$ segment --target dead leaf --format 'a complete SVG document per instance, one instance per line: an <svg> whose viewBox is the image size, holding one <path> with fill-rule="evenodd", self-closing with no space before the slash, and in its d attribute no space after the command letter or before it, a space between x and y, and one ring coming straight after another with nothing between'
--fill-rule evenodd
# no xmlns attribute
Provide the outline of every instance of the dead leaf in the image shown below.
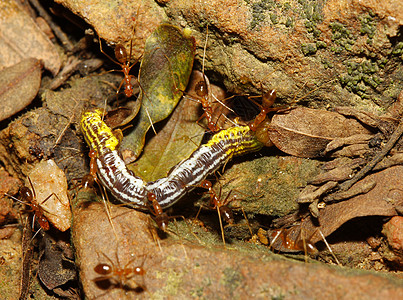
<svg viewBox="0 0 403 300"><path fill-rule="evenodd" d="M275 114L268 129L270 138L274 145L284 152L291 155L310 158L315 157L320 157L326 146L329 142L336 138L346 137L357 134L371 134L371 132L354 119L349 119L337 113L323 110L313 109L298 107L287 112Z"/></svg>
<svg viewBox="0 0 403 300"><path fill-rule="evenodd" d="M373 171L378 171L395 165L399 165L403 164L403 153L399 152L396 153L389 157L386 157L376 165L373 169Z"/></svg>
<svg viewBox="0 0 403 300"><path fill-rule="evenodd" d="M43 237L41 245L41 250L42 254L40 258L38 271L38 275L41 281L49 290L53 290L57 287L64 285L71 280L75 280L77 276L74 261L74 257L66 257L65 253L72 252L71 246L64 242L60 241L57 243L51 239L47 233L43 233Z"/></svg>
<svg viewBox="0 0 403 300"><path fill-rule="evenodd" d="M0 110L0 121L6 119L29 105L38 93L41 82L41 71L42 67L41 62L33 58L28 58L15 65L4 69L0 71L0 101L2 104Z"/></svg>
<svg viewBox="0 0 403 300"><path fill-rule="evenodd" d="M395 166L377 173L369 175L362 180L356 183L352 188L356 185L366 186L376 181L376 186L367 193L356 196L346 201L341 202L328 205L324 208L320 210L320 214L318 218L319 227L314 224L318 224L310 217L306 218L302 223L303 230L310 239L313 244L323 239L318 231L320 230L325 237L330 235L342 225L353 218L368 216L393 216L397 214L395 207L403 201L401 197L395 198L396 191L403 191L403 184L401 180L403 173L403 166Z"/></svg>
<svg viewBox="0 0 403 300"><path fill-rule="evenodd" d="M395 127L399 124L399 119L397 119L385 116L378 116L374 114L364 111L355 109L351 107L335 107L334 111L348 117L354 118L364 124L371 127L379 129L383 134L389 134L394 131Z"/></svg>
<svg viewBox="0 0 403 300"><path fill-rule="evenodd" d="M368 155L371 151L371 150L368 143L366 144L362 144L358 143L360 144L355 144L346 146L342 148L341 149L331 153L331 157L360 157L368 156ZM325 154L325 152L322 153Z"/></svg>
<svg viewBox="0 0 403 300"><path fill-rule="evenodd" d="M338 201L348 199L360 194L366 194L376 186L376 182L375 181L372 181L368 182L360 182L356 184L352 187L346 191L344 191L336 192L328 196L324 197L323 201L327 202Z"/></svg>
<svg viewBox="0 0 403 300"><path fill-rule="evenodd" d="M112 128L116 128L126 123L125 120L130 117L131 113L132 115L132 111L130 108L124 107L118 107L118 108L107 112L107 113L104 117L104 121L108 126Z"/></svg>
<svg viewBox="0 0 403 300"><path fill-rule="evenodd" d="M18 63L22 60L29 58L35 58L43 61L45 68L49 70L53 75L57 74L61 66L61 60L55 47L26 12L18 6L16 1L0 1L1 20L0 25L0 67L8 67Z"/></svg>
<svg viewBox="0 0 403 300"><path fill-rule="evenodd" d="M296 202L301 203L311 203L318 199L325 193L334 188L337 186L337 182L332 181L328 181L323 185L319 187L313 186L314 185L309 185L302 190L300 194L296 200Z"/></svg>
<svg viewBox="0 0 403 300"><path fill-rule="evenodd" d="M346 137L340 138L336 138L329 143L324 151L324 154L333 151L338 148L340 148L346 145L362 144L366 144L367 145L370 140L375 136L371 134L357 134L359 135L354 135Z"/></svg>
<svg viewBox="0 0 403 300"><path fill-rule="evenodd" d="M70 228L71 222L71 216L70 205L67 193L67 181L64 173L56 164L53 160L46 160L48 161L43 161L36 165L32 171L28 175L32 182L35 191L37 203L41 206L47 219L58 229L63 232ZM48 200L44 201L44 200L54 193L57 197L53 195ZM30 186L28 180L26 180L26 187Z"/></svg>
<svg viewBox="0 0 403 300"><path fill-rule="evenodd" d="M351 178L354 172L353 168L351 166L347 165L342 165L342 166L335 168L324 173L320 173L316 177L309 181L310 184L318 185L329 181L335 181L337 182L344 181Z"/></svg>

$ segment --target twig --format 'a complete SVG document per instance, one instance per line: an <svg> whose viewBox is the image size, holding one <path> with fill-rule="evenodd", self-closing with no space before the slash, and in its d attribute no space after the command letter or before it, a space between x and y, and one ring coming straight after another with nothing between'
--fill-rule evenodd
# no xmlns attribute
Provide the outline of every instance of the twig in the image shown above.
<svg viewBox="0 0 403 300"><path fill-rule="evenodd" d="M55 142L52 148L54 149L58 144L66 131L72 122L72 121L75 116L75 110L78 104L78 102L74 99L72 100L76 101L76 104L73 109L73 113L70 118L66 125Z"/></svg>
<svg viewBox="0 0 403 300"><path fill-rule="evenodd" d="M353 185L361 179L369 172L374 168L376 164L380 162L388 153L394 146L395 144L400 138L403 133L403 119L401 119L398 126L395 130L391 136L389 140L377 155L363 168L351 179L339 185L339 190L345 191L349 189Z"/></svg>
<svg viewBox="0 0 403 300"><path fill-rule="evenodd" d="M30 285L30 281L31 265L33 254L33 246L31 242L32 240L32 233L31 220L33 220L32 216L28 216L23 230L22 249L22 266L20 286L19 300L25 300L28 295Z"/></svg>
<svg viewBox="0 0 403 300"><path fill-rule="evenodd" d="M78 67L82 62L81 60L73 56L69 57L65 65L62 70L51 82L48 87L50 90L54 90L63 84L78 68Z"/></svg>
<svg viewBox="0 0 403 300"><path fill-rule="evenodd" d="M74 47L72 43L70 41L67 36L61 29L61 28L52 21L52 18L47 12L41 5L38 0L30 0L30 2L35 8L38 12L40 16L44 18L51 28L55 34L65 47L66 47L67 51L72 52L72 51Z"/></svg>

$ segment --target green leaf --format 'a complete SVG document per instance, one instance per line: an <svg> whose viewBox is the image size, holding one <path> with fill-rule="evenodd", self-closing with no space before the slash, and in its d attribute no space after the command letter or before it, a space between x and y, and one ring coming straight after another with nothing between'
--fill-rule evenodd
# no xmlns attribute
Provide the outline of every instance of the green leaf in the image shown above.
<svg viewBox="0 0 403 300"><path fill-rule="evenodd" d="M199 145L203 137L205 130L202 126L198 125L196 122L200 114L200 104L187 98L183 98L169 119L157 135L151 138L144 147L144 151L137 162L128 168L132 170L145 181L153 181L163 177L167 176L168 172L181 161L189 156Z"/></svg>
<svg viewBox="0 0 403 300"><path fill-rule="evenodd" d="M145 136L151 125L164 119L169 116L181 98L186 87L192 70L195 48L195 40L188 33L184 34L180 28L170 25L160 25L146 41L144 54L140 68L139 79L141 90L140 96L142 104L138 117L135 120L134 129L125 137L120 148L132 150L136 159L140 154L144 145Z"/></svg>

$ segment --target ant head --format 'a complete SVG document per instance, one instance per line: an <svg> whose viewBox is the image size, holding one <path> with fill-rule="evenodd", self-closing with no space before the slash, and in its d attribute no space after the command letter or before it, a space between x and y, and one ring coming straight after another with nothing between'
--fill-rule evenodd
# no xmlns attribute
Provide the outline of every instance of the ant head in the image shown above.
<svg viewBox="0 0 403 300"><path fill-rule="evenodd" d="M91 188L94 184L94 176L90 174L85 175L82 179L82 180L81 184L84 189Z"/></svg>
<svg viewBox="0 0 403 300"><path fill-rule="evenodd" d="M249 124L249 127L251 131L255 132L257 130L258 126L253 122L254 123Z"/></svg>
<svg viewBox="0 0 403 300"><path fill-rule="evenodd" d="M271 107L274 103L276 99L276 91L277 90L273 89L268 92L262 95L262 106L266 108L267 108Z"/></svg>
<svg viewBox="0 0 403 300"><path fill-rule="evenodd" d="M127 52L123 45L121 44L117 44L115 48L115 57L117 61L123 64L125 64L127 61Z"/></svg>
<svg viewBox="0 0 403 300"><path fill-rule="evenodd" d="M88 154L90 158L96 158L97 156L97 151L93 149L92 148L89 152L89 154Z"/></svg>
<svg viewBox="0 0 403 300"><path fill-rule="evenodd" d="M32 192L29 188L24 186L24 187L21 188L20 191L21 198L25 201L29 202L33 202L32 201L34 197Z"/></svg>
<svg viewBox="0 0 403 300"><path fill-rule="evenodd" d="M207 180L203 180L200 185L200 187L207 189L210 189L212 187L212 183L211 182Z"/></svg>
<svg viewBox="0 0 403 300"><path fill-rule="evenodd" d="M150 202L153 202L157 200L157 198L155 194L150 192L150 193L147 194L147 197Z"/></svg>
<svg viewBox="0 0 403 300"><path fill-rule="evenodd" d="M42 229L45 231L49 230L50 228L49 222L46 218L45 216L36 214L35 216L37 221Z"/></svg>
<svg viewBox="0 0 403 300"><path fill-rule="evenodd" d="M221 206L220 208L219 206L220 214L226 223L230 224L234 224L234 218L232 210L227 206Z"/></svg>
<svg viewBox="0 0 403 300"><path fill-rule="evenodd" d="M155 217L155 221L157 224L157 225L162 231L167 232L169 222L169 218L167 214L165 213L161 213L163 214L160 214Z"/></svg>
<svg viewBox="0 0 403 300"><path fill-rule="evenodd" d="M107 264L101 263L94 267L94 271L99 274L102 275L107 275L111 273L112 272L112 268L111 266Z"/></svg>
<svg viewBox="0 0 403 300"><path fill-rule="evenodd" d="M200 97L205 97L208 93L207 89L207 85L205 81L204 80L200 80L195 86L194 91L195 89L196 94Z"/></svg>
<svg viewBox="0 0 403 300"><path fill-rule="evenodd" d="M133 94L133 87L131 85L127 84L126 83L124 90L124 92L127 98L128 96L128 98L131 97Z"/></svg>

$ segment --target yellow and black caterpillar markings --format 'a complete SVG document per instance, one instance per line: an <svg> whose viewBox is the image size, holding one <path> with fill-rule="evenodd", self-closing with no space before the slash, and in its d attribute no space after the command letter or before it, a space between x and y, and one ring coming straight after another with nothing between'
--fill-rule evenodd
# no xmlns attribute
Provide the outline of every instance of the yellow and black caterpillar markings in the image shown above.
<svg viewBox="0 0 403 300"><path fill-rule="evenodd" d="M133 172L127 168L118 150L119 141L114 135L109 127L102 121L102 110L93 110L84 112L81 121L81 129L90 148L96 152L97 173L102 184L120 201L134 206L141 209L148 209L148 194L154 194L161 208L167 208L179 200L184 194L197 186L210 174L216 170L225 162L235 155L256 151L262 148L262 143L258 141L255 135L248 126L237 126L218 132L205 144L196 149L189 157L178 164L168 176L152 182L145 182L139 177L135 176Z"/></svg>
<svg viewBox="0 0 403 300"><path fill-rule="evenodd" d="M108 152L116 150L119 144L119 140L115 136L112 131L105 123L103 120L103 111L99 109L89 111L85 111L82 115L81 120L81 129L84 134L84 137L91 150L94 150L98 155L102 155Z"/></svg>

